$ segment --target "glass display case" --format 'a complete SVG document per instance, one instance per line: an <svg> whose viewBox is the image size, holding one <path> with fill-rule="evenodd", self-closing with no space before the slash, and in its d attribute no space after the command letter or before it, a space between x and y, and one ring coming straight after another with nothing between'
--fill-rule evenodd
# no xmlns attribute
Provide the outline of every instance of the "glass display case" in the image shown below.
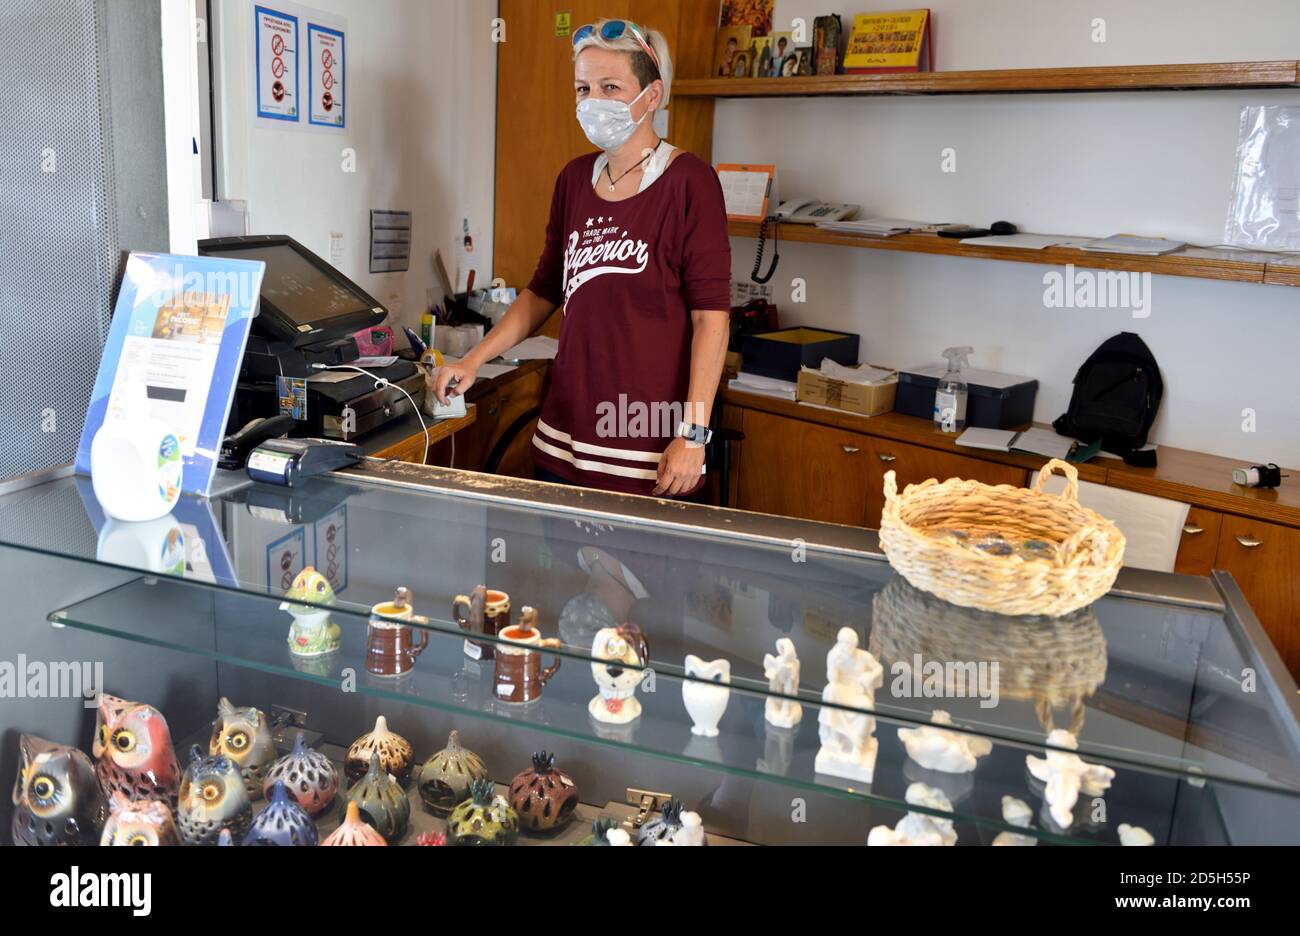
<svg viewBox="0 0 1300 936"><path fill-rule="evenodd" d="M281 754L298 736L336 762L381 717L414 748L407 843L448 828L420 797L420 767L457 733L502 792L546 750L577 788L571 822L545 835L523 831L519 844L574 844L603 817L632 838L682 829L673 800L701 819L709 844L864 844L924 833L945 844L1117 844L1149 837L1157 844L1300 842L1300 720L1295 686L1232 581L1124 571L1113 593L1085 610L1057 620L1001 617L947 605L894 576L871 531L374 460L292 490L228 478L224 492L206 501L184 500L168 518L148 524L105 522L87 480L61 471L0 487L0 574L9 620L0 657L28 664L100 666L94 688L154 706L165 715L183 766L192 743L206 751L219 698L266 712ZM90 751L96 716L90 702L66 697L8 700L1 767L12 777L20 730ZM322 837L340 822L347 780L318 825Z"/></svg>

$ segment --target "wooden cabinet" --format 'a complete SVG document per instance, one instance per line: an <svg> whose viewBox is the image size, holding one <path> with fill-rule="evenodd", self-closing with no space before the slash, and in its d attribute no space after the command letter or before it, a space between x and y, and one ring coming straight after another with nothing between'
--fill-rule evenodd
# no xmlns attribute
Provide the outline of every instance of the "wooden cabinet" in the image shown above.
<svg viewBox="0 0 1300 936"><path fill-rule="evenodd" d="M1175 572L1190 575L1207 576L1214 569L1223 519L1223 515L1215 511L1192 506L1185 522L1175 562Z"/></svg>
<svg viewBox="0 0 1300 936"><path fill-rule="evenodd" d="M1024 487L1025 479L1024 469L884 439L870 438L868 444L865 479L868 495L868 503L865 525L871 528L879 528L884 502L883 486L885 472L895 470L898 489L933 478L944 480L954 477L979 481L990 485L1005 484Z"/></svg>
<svg viewBox="0 0 1300 936"><path fill-rule="evenodd" d="M868 505L867 476L870 442L866 436L822 425L746 409L743 419L744 440L740 447L736 504L740 509L827 522L860 526L866 523Z"/></svg>
<svg viewBox="0 0 1300 936"><path fill-rule="evenodd" d="M1231 573L1239 585L1292 674L1300 673L1300 529L1233 516L1225 516L1222 520L1215 566Z"/></svg>
<svg viewBox="0 0 1300 936"><path fill-rule="evenodd" d="M742 509L806 519L878 528L883 504L884 474L892 468L897 474L899 488L931 478L969 478L991 484L1024 485L1024 469L877 438L829 426L748 409L743 413L744 442L740 445L737 507Z"/></svg>

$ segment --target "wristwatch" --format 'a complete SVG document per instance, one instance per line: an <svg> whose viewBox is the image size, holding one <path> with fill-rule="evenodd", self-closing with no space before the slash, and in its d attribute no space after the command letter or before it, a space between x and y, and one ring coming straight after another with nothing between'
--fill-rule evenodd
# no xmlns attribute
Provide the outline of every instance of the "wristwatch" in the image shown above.
<svg viewBox="0 0 1300 936"><path fill-rule="evenodd" d="M696 445L707 445L712 437L712 432L705 426L683 422L677 426L676 435L685 439L688 443Z"/></svg>

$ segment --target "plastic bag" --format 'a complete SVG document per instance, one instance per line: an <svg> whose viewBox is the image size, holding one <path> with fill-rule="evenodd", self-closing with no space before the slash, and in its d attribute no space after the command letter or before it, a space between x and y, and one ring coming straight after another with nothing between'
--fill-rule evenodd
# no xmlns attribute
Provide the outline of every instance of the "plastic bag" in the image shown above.
<svg viewBox="0 0 1300 936"><path fill-rule="evenodd" d="M1276 250L1300 250L1300 107L1272 106L1247 106L1242 108L1235 175L1224 241L1232 246Z"/></svg>

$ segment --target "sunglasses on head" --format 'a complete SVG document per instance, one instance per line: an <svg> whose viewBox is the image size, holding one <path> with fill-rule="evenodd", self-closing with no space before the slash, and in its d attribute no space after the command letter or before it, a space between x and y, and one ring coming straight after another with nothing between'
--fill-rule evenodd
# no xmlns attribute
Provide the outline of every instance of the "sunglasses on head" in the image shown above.
<svg viewBox="0 0 1300 936"><path fill-rule="evenodd" d="M609 20L600 26L600 36L608 41L615 41L630 33L637 41L651 59L657 69L661 68L656 54L643 35L640 29L633 22L622 20ZM572 42L575 47L585 40L592 38L596 31L595 24L588 24L581 27L573 33Z"/></svg>

